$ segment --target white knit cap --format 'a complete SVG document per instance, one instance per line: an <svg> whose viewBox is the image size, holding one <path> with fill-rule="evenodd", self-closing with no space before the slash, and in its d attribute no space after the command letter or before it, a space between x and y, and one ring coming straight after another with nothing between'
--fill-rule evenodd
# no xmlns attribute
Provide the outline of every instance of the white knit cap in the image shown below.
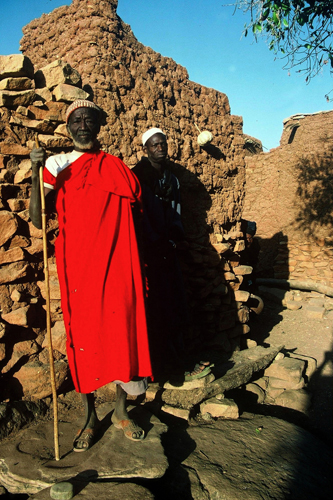
<svg viewBox="0 0 333 500"><path fill-rule="evenodd" d="M165 136L166 134L159 128L149 128L142 136L142 142L144 147L146 143L153 135L154 135L159 133Z"/></svg>

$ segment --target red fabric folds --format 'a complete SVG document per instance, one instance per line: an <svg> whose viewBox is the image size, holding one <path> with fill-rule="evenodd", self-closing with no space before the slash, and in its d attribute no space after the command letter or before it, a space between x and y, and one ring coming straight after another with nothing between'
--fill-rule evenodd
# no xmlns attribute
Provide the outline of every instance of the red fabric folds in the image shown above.
<svg viewBox="0 0 333 500"><path fill-rule="evenodd" d="M56 257L62 300L62 306L67 335L67 351L70 368L76 391L83 393L88 393L114 380L130 381L134 376L151 376L151 368L145 314L143 281L132 213L132 204L141 200L140 186L135 176L120 159L100 151L96 153L86 153L59 174L56 183L57 197L56 202L59 224L59 235L56 242Z"/></svg>

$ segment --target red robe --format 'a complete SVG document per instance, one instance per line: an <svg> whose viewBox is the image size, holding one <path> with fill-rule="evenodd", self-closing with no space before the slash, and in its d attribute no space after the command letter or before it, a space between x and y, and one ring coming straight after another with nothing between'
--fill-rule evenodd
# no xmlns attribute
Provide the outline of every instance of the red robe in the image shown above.
<svg viewBox="0 0 333 500"><path fill-rule="evenodd" d="M135 376L144 377L151 375L151 368L145 314L143 280L132 213L132 204L142 201L140 186L135 176L120 159L100 151L96 153L86 153L61 172L56 179L56 206L59 223L59 234L55 245L58 273L61 291L63 315L67 334L67 354L72 377L76 390L82 393L89 393L114 380L129 381Z"/></svg>

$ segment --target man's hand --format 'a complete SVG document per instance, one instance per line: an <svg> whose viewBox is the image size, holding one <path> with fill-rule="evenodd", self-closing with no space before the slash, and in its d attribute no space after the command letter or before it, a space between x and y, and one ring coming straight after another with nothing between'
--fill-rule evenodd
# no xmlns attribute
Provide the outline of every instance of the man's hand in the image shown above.
<svg viewBox="0 0 333 500"><path fill-rule="evenodd" d="M39 175L39 169L44 166L45 162L45 152L43 148L39 147L38 148L34 147L30 154L31 163L32 171L32 184L30 204L29 209L29 213L31 220L35 226L40 230L42 226L41 213L40 182Z"/></svg>
<svg viewBox="0 0 333 500"><path fill-rule="evenodd" d="M41 147L37 147L39 148L34 147L30 154L30 158L32 163L32 169L36 171L38 171L38 167L43 166L45 162L45 150Z"/></svg>

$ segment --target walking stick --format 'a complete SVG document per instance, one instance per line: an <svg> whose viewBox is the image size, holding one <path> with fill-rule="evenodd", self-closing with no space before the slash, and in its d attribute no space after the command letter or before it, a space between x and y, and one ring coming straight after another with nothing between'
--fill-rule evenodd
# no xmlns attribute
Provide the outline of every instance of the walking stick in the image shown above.
<svg viewBox="0 0 333 500"><path fill-rule="evenodd" d="M40 189L41 201L42 230L43 242L44 271L46 298L46 313L47 335L49 346L49 353L50 375L52 391L54 423L54 438L55 458L58 462L59 458L59 442L58 419L58 410L54 363L51 330L50 300L49 277L49 273L47 251L47 243L46 220L45 200L43 176L43 166L41 166L39 170ZM36 133L35 139L36 147L39 147L38 135Z"/></svg>

